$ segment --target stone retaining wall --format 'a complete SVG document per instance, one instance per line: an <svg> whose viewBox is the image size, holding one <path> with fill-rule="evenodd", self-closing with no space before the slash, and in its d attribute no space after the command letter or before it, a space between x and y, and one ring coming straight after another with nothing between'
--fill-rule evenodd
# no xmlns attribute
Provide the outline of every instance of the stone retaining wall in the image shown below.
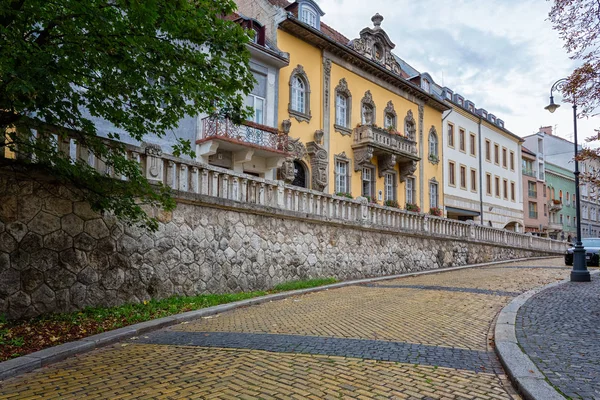
<svg viewBox="0 0 600 400"><path fill-rule="evenodd" d="M95 213L68 188L54 184L20 180L0 174L0 312L12 318L33 316L49 312L78 310L86 306L108 306L172 296L268 289L280 282L308 278L333 276L341 280L378 276L475 263L552 254L543 252L480 243L473 241L426 236L421 232L401 233L371 225L333 222L299 213L246 204L194 194L180 193L178 206L174 212L159 214L160 226L156 234L124 225L111 216L101 216Z"/></svg>

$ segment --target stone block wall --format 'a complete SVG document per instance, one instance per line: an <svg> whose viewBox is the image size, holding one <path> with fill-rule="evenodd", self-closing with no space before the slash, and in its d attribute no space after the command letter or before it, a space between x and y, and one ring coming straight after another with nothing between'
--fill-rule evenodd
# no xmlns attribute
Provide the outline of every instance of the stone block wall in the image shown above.
<svg viewBox="0 0 600 400"><path fill-rule="evenodd" d="M122 224L113 217L98 215L69 188L51 183L17 179L0 174L0 312L12 318L28 317L50 312L78 310L86 306L109 306L171 296L269 289L277 283L299 279L332 276L342 280L393 274L490 261L549 254L463 240L428 237L419 232L401 233L355 223L338 223L306 217L301 214L199 195L180 193L180 201L174 212L159 214L160 228L154 233Z"/></svg>

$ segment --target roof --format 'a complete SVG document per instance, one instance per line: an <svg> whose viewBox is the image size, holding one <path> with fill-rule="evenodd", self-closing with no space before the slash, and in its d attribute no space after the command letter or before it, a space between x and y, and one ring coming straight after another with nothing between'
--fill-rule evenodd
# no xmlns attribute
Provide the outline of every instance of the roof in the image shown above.
<svg viewBox="0 0 600 400"><path fill-rule="evenodd" d="M536 156L536 153L535 153L524 146L522 146L522 152L533 156Z"/></svg>

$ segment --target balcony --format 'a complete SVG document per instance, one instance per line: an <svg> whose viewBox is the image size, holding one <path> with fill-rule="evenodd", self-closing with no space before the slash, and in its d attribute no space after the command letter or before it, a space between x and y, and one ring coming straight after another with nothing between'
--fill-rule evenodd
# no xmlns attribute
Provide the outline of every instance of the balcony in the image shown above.
<svg viewBox="0 0 600 400"><path fill-rule="evenodd" d="M551 199L553 200L549 200L548 205L549 211L552 212L560 211L562 209L563 205L562 206L562 201L558 199Z"/></svg>
<svg viewBox="0 0 600 400"><path fill-rule="evenodd" d="M537 198L537 191L535 191L529 190L528 193L528 197L533 198Z"/></svg>
<svg viewBox="0 0 600 400"><path fill-rule="evenodd" d="M267 170L278 167L289 154L287 150L288 142L288 136L282 133L275 128L244 120L240 126L227 119L211 116L202 119L202 131L198 133L197 148L197 154L201 160L207 163L213 163L212 156L218 153L226 153L223 159L227 158L230 165L215 164L229 168L233 168L237 165L242 165L251 161L256 161L256 165L261 165L262 170Z"/></svg>
<svg viewBox="0 0 600 400"><path fill-rule="evenodd" d="M537 178L537 172L535 170L531 169L523 169L522 172L525 175L532 177Z"/></svg>
<svg viewBox="0 0 600 400"><path fill-rule="evenodd" d="M407 175L413 173L416 168L416 162L420 160L418 154L416 142L405 137L395 133L391 133L387 130L371 125L362 125L355 128L353 132L353 143L352 148L354 152L355 170L358 170L363 163L370 163L372 156L377 156L379 164L380 174L384 171L392 169L397 162L400 166L400 179Z"/></svg>
<svg viewBox="0 0 600 400"><path fill-rule="evenodd" d="M549 222L548 226L548 230L551 231L561 231L563 230L563 226L561 223L555 222Z"/></svg>
<svg viewBox="0 0 600 400"><path fill-rule="evenodd" d="M530 209L529 214L529 218L533 219L537 219L538 217L538 212L536 211L531 211Z"/></svg>

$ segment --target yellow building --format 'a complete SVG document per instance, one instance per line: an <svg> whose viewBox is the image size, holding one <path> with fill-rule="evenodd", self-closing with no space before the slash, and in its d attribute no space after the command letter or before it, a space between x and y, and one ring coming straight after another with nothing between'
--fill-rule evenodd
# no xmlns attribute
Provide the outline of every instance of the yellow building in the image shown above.
<svg viewBox="0 0 600 400"><path fill-rule="evenodd" d="M427 212L433 207L443 208L442 144L442 112L449 109L443 102L409 80L392 51L394 44L381 27L383 17L377 14L372 18L373 26L365 28L351 41L319 20L323 13L313 0L299 0L290 4L284 0L238 1L239 12L263 22L270 32L266 32L281 51L289 53L289 65L279 70L278 120L290 139L288 150L294 155L283 164L279 177L293 184L328 193L355 197L364 196L380 204L399 205L404 209L408 202ZM268 16L280 20L278 24L263 19Z"/></svg>

